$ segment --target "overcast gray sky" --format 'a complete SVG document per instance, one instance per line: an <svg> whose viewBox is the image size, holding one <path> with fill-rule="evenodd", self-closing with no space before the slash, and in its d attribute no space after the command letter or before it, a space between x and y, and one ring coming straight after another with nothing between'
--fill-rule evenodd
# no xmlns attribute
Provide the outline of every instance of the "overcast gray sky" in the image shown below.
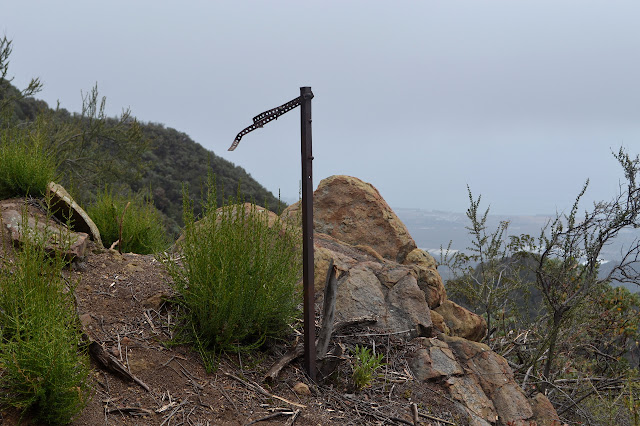
<svg viewBox="0 0 640 426"><path fill-rule="evenodd" d="M256 1L244 2L119 0L106 2L70 1L58 2L1 0L0 5L0 31L15 42L9 70L20 88L33 76L41 77L45 89L37 96L54 106L57 100L70 111L80 111L82 93L97 83L111 116L128 107L142 121L159 122L184 132L208 149L242 167L275 194L280 189L285 198L297 197L300 178L300 145L298 109L244 138L235 152L226 152L235 135L250 123L252 116L299 96L299 86L311 86L315 96L313 103L314 183L333 174L349 174L374 184L392 207L410 207L463 212L468 206L466 184L499 214L537 214L569 209L586 178L592 179L586 201L612 198L623 174L610 152L623 145L634 155L640 151L640 1L509 1Z"/></svg>

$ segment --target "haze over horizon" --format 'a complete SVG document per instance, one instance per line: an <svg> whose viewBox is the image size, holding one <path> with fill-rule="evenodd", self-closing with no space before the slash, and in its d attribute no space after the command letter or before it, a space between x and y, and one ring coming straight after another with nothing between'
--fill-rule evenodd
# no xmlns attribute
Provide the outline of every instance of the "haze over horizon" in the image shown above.
<svg viewBox="0 0 640 426"><path fill-rule="evenodd" d="M31 2L4 2L0 16L0 31L14 42L9 71L17 87L24 88L31 77L40 77L45 89L35 97L75 112L81 109L81 91L88 92L95 83L106 98L109 116L129 107L138 120L162 123L183 132L208 149L242 167L269 190L288 199L297 197L300 177L299 114L297 109L244 138L235 152L226 152L236 134L250 123L252 116L299 96L299 86L311 86L315 96L313 103L314 183L333 174L350 174L373 184L392 207L464 212L468 206L467 185L495 215L550 214L568 210L588 177L591 183L582 207L614 197L623 174L611 152L624 145L634 157L640 150L640 25L640 3L629 1L524 1L488 0L481 2L288 1L223 3L199 1L177 4L159 1L88 3L75 0L62 3L38 3L36 13Z"/></svg>

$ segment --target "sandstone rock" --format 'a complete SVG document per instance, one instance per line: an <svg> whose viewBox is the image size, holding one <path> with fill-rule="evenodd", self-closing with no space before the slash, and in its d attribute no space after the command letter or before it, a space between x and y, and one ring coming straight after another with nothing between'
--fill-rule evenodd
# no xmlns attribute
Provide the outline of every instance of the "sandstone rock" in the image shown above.
<svg viewBox="0 0 640 426"><path fill-rule="evenodd" d="M404 265L374 257L368 252L363 252L357 247L342 243L325 234L316 234L315 243L315 287L317 297L323 297L322 291L324 287L329 261L333 260L339 276L336 299L336 320L350 320L366 316L374 316L379 319L375 327L388 331L399 332L408 331L406 337L431 336L432 328L430 311L423 292L418 285L416 271L412 266Z"/></svg>
<svg viewBox="0 0 640 426"><path fill-rule="evenodd" d="M362 262L349 269L348 273L338 281L336 301L336 319L341 320L349 320L365 316L373 316L379 319L375 327L394 332L406 332L406 337L429 336L433 333L429 309L424 296L410 270L405 270L404 276L396 283L382 284L377 275L383 270L384 266L376 262Z"/></svg>
<svg viewBox="0 0 640 426"><path fill-rule="evenodd" d="M88 234L98 247L103 247L100 233L96 225L88 215L73 199L62 186L51 181L47 187L47 195L50 199L50 209L53 215L66 224L68 219L71 225L71 229L77 232L82 232Z"/></svg>
<svg viewBox="0 0 640 426"><path fill-rule="evenodd" d="M409 253L404 260L403 264L412 264L419 265L423 266L428 269L437 269L437 263L433 257L427 252L421 249L417 248Z"/></svg>
<svg viewBox="0 0 640 426"><path fill-rule="evenodd" d="M406 265L412 265L416 271L420 288L424 291L426 298L430 308L434 309L441 305L446 299L446 290L442 279L436 268L437 264L431 255L421 249L415 249L408 254L403 263Z"/></svg>
<svg viewBox="0 0 640 426"><path fill-rule="evenodd" d="M309 386L304 383L300 382L299 382L294 385L293 389L296 394L301 395L311 395L311 392Z"/></svg>
<svg viewBox="0 0 640 426"><path fill-rule="evenodd" d="M142 264L134 261L125 265L124 270L125 273L132 273L130 274L136 273L140 273L144 272L144 268Z"/></svg>
<svg viewBox="0 0 640 426"><path fill-rule="evenodd" d="M440 306L447 299L446 290L442 278L436 269L432 268L425 268L419 265L413 265L417 273L419 286L423 291L424 293L430 308L434 309Z"/></svg>
<svg viewBox="0 0 640 426"><path fill-rule="evenodd" d="M316 243L314 249L314 283L316 294L323 293L329 264L332 259L339 275L343 272L347 271L357 263L357 260L343 253L331 250L330 248L322 246L318 244L319 241L316 235Z"/></svg>
<svg viewBox="0 0 640 426"><path fill-rule="evenodd" d="M538 426L559 426L562 424L556 410L546 396L540 393L538 393L530 400L535 420Z"/></svg>
<svg viewBox="0 0 640 426"><path fill-rule="evenodd" d="M356 178L347 176L333 176L321 181L314 194L314 228L315 232L327 234L339 240L352 245L365 244L369 246L385 259L402 262L405 258L416 246L406 227L399 219L373 186ZM288 207L282 214L283 218L294 217L300 208L299 202Z"/></svg>
<svg viewBox="0 0 640 426"><path fill-rule="evenodd" d="M409 366L418 380L436 380L445 384L452 398L462 404L471 420L471 424L497 423L503 425L529 425L534 419L534 411L531 405L539 405L544 410L549 410L548 419L552 419L555 412L550 404L545 405L543 399L539 397L530 402L515 381L512 372L505 359L494 352L485 344L474 342L458 337L440 335L436 338L420 338L413 341L419 345L409 360Z"/></svg>
<svg viewBox="0 0 640 426"><path fill-rule="evenodd" d="M261 215L266 221L269 227L271 227L279 220L279 216L273 212L268 210L263 207L249 203L244 203L241 205L234 205L230 208L226 207L221 207L216 210L215 213L208 216L194 223L194 226L197 231L206 221L212 219L209 216L215 217L217 223L221 223L223 214L231 214L231 216L234 220L239 210L243 216L247 216L254 210L257 215ZM175 253L181 251L181 245L186 237L183 232L176 241L170 251ZM284 230L287 224L283 224L283 228Z"/></svg>
<svg viewBox="0 0 640 426"><path fill-rule="evenodd" d="M438 338L443 340L451 350L462 367L467 371L471 372L487 397L492 401L501 424L528 424L527 420L533 418L533 412L528 400L514 379L512 371L505 359L494 352L486 345L461 338L442 335Z"/></svg>
<svg viewBox="0 0 640 426"><path fill-rule="evenodd" d="M240 206L240 212L241 210L246 217L254 210L257 214L266 216L266 220L270 228L279 218L278 215L273 212L262 207L251 203L245 203ZM225 208L226 207L221 207L216 210L217 220L220 221L220 216ZM231 210L233 217L235 217L237 205Z"/></svg>
<svg viewBox="0 0 640 426"><path fill-rule="evenodd" d="M476 341L480 341L485 335L487 331L486 321L480 316L458 305L454 302L450 300L446 300L438 307L434 310L442 316L452 335L462 337L469 340Z"/></svg>
<svg viewBox="0 0 640 426"><path fill-rule="evenodd" d="M450 331L444 320L444 318L439 313L434 310L430 310L431 316L431 318L434 328L435 329L440 332L446 334L450 334Z"/></svg>
<svg viewBox="0 0 640 426"><path fill-rule="evenodd" d="M458 363L453 354L446 344L436 338L423 338L416 339L421 347L409 362L410 367L417 379L421 381L436 379L442 377L448 377L452 375L462 375L464 372Z"/></svg>
<svg viewBox="0 0 640 426"><path fill-rule="evenodd" d="M171 298L169 294L164 292L160 292L152 295L143 301L142 306L148 309L159 310L165 302L167 300Z"/></svg>
<svg viewBox="0 0 640 426"><path fill-rule="evenodd" d="M407 274L388 291L387 298L388 313L386 319L386 323L385 327L396 331L411 330L408 334L410 337L421 336L433 336L433 329L430 313L424 294L417 284L417 280L413 275Z"/></svg>
<svg viewBox="0 0 640 426"><path fill-rule="evenodd" d="M378 318L385 318L387 309L385 305L385 289L380 283L372 269L375 265L365 265L359 264L349 270L348 275L338 282L338 286L336 300L336 319L346 320L364 316L374 316Z"/></svg>
<svg viewBox="0 0 640 426"><path fill-rule="evenodd" d="M460 376L453 376L444 381L452 398L460 402L477 416L486 421L493 423L498 420L498 415L495 407L492 401L486 395L477 381L476 377L472 375L464 375Z"/></svg>
<svg viewBox="0 0 640 426"><path fill-rule="evenodd" d="M73 232L47 218L43 215L37 216L29 214L25 221L22 216L24 215L15 210L10 209L2 211L2 222L9 233L14 245L18 246L24 243L26 239L33 241L43 241L45 250L49 253L59 253L69 260L83 257L87 246L88 234L81 232Z"/></svg>

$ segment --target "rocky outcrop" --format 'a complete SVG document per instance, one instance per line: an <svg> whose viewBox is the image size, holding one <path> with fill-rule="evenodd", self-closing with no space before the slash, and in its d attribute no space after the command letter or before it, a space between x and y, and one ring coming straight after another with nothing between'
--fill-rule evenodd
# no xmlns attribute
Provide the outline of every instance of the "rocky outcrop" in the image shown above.
<svg viewBox="0 0 640 426"><path fill-rule="evenodd" d="M447 299L445 288L432 256L417 247L406 229L379 194L372 186L357 179L345 176L335 176L323 180L314 194L315 276L316 296L321 299L328 268L331 260L339 275L336 300L336 320L349 320L366 316L375 316L378 320L374 326L410 339L416 337L417 348L410 360L410 369L419 381L435 381L444 385L450 396L468 416L471 425L511 425L554 424L557 415L543 395L528 400L514 379L513 374L506 360L481 343L487 331L486 322L482 317ZM293 204L282 215L286 218L295 217L299 206Z"/></svg>
<svg viewBox="0 0 640 426"><path fill-rule="evenodd" d="M425 381L433 380L444 383L451 397L462 404L471 419L476 419L476 424L493 423L515 425L528 425L538 420L538 415L532 407L535 403L542 407L544 401L540 402L535 400L530 403L514 379L513 374L505 359L491 350L486 345L457 337L440 335L436 338L418 338L418 347L409 363L413 373L418 380Z"/></svg>
<svg viewBox="0 0 640 426"><path fill-rule="evenodd" d="M62 186L51 181L47 187L47 197L49 201L49 206L50 212L62 222L71 224L70 225L72 231L88 234L98 247L103 247L100 233L96 225L84 210L79 206Z"/></svg>
<svg viewBox="0 0 640 426"><path fill-rule="evenodd" d="M368 246L384 258L401 263L416 246L406 227L372 185L353 177L339 175L327 178L321 181L313 195L314 213L314 232L326 234L348 244ZM301 206L299 202L285 209L282 217L290 217L295 216Z"/></svg>
<svg viewBox="0 0 640 426"><path fill-rule="evenodd" d="M0 205L2 224L7 231L14 245L20 246L29 241L43 244L45 250L49 253L59 253L68 260L83 257L87 248L88 233L70 231L67 227L56 222L36 207L26 205L24 200L3 200Z"/></svg>

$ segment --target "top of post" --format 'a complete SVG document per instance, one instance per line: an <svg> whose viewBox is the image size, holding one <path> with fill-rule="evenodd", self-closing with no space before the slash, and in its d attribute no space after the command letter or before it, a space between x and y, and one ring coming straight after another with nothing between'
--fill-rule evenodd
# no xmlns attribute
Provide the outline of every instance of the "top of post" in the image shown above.
<svg viewBox="0 0 640 426"><path fill-rule="evenodd" d="M303 86L305 87L300 87L300 94L303 99L312 99L314 96L312 92L311 87L307 86Z"/></svg>

